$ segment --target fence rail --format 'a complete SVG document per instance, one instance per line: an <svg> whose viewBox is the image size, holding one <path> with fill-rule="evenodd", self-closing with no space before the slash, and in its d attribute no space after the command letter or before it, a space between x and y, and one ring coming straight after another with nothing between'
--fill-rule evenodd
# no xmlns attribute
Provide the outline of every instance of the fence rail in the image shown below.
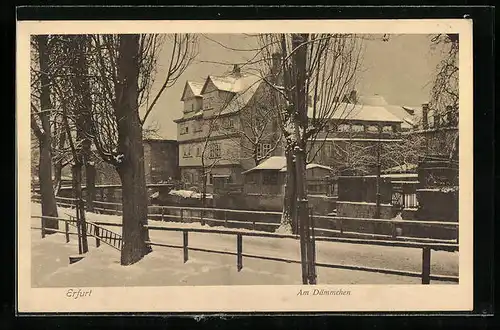
<svg viewBox="0 0 500 330"><path fill-rule="evenodd" d="M157 226L153 225L145 225L149 230L177 232L182 233L183 245L175 245L149 241L145 242L152 246L156 246L182 249L184 262L189 261L189 251L195 251L236 256L236 265L239 272L243 267L243 257L257 259L281 262L300 264L301 261L287 258L243 253L243 237L286 238L298 239L297 235L259 232L244 232L233 230L201 229ZM369 267L354 265L336 264L315 262L315 266L319 267L343 269L416 277L421 277L423 284L430 284L431 280L458 282L458 277L449 275L438 275L430 273L430 255L432 249L441 250L458 251L458 244L446 244L388 241L330 237L315 237L315 241L324 241L357 244L414 248L422 248L422 272L417 272L380 268ZM189 233L219 234L236 236L236 252L194 247L189 245ZM121 246L121 236L103 227L110 226L123 227L118 223L96 222L86 222L89 234L96 238L96 247L100 246L100 240L114 248L119 250ZM68 224L75 225L76 221L75 217L66 218L39 216L31 216L42 220L42 238L47 230L66 234L66 242L69 242L69 235L74 233L69 233ZM44 227L44 219L55 219L65 222L65 232ZM96 227L101 231L95 231Z"/></svg>
<svg viewBox="0 0 500 330"><path fill-rule="evenodd" d="M322 219L322 224L317 224L314 229L315 235L324 236L325 234L329 236L380 239L390 238L397 241L408 241L442 243L459 242L459 226L457 222L390 219L356 218L325 215L312 215L317 222ZM167 220L185 222L215 223L227 227L233 225L255 230L261 228L275 229L281 225L277 222L269 222L252 219L247 220L235 219L232 215L241 214L271 216L280 217L283 213L268 211L239 210L233 209L154 205L148 205L148 217L163 221ZM419 236L405 236L397 230L402 226L424 228L440 228L452 231L447 233L450 238L434 238ZM122 204L114 202L94 201L94 210L105 213L109 212L116 215L122 215ZM389 226L387 233L365 232L348 228L354 224L363 224L363 222L372 226L379 224ZM62 201L57 201L58 205L74 207L75 199L56 197ZM214 217L214 213L219 213L220 218ZM173 210L175 214L168 213Z"/></svg>

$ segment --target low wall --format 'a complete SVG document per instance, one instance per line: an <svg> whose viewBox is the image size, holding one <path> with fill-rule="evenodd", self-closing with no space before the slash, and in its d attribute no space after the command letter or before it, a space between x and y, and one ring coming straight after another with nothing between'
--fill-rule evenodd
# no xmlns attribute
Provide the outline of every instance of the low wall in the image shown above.
<svg viewBox="0 0 500 330"><path fill-rule="evenodd" d="M457 222L458 220L458 190L442 190L438 188L432 189L417 189L417 199L418 197L420 207L416 215L418 219L425 220L429 220Z"/></svg>
<svg viewBox="0 0 500 330"><path fill-rule="evenodd" d="M374 218L376 214L376 203L361 202L336 201L337 209L337 215L340 217L365 218ZM393 209L392 205L388 204L380 204L380 218L385 219L391 219L393 216Z"/></svg>

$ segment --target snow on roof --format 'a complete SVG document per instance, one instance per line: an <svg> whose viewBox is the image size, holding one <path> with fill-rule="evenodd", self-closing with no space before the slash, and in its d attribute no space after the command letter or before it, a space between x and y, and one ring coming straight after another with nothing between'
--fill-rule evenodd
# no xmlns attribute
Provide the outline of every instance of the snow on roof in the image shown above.
<svg viewBox="0 0 500 330"><path fill-rule="evenodd" d="M169 193L169 195L177 196L185 198L201 198L201 195L203 194L194 191L188 190L171 190ZM205 198L210 199L214 197L210 194L206 194Z"/></svg>
<svg viewBox="0 0 500 330"><path fill-rule="evenodd" d="M366 121L387 122L398 122L400 123L404 121L387 110L385 106L376 106L361 104L353 104L342 102L338 104L337 110L332 114L331 119L352 120ZM308 107L308 115L311 119L313 116L313 107Z"/></svg>
<svg viewBox="0 0 500 330"><path fill-rule="evenodd" d="M319 168L320 168L332 171L333 169L330 167L318 164L311 163L306 165L306 169Z"/></svg>
<svg viewBox="0 0 500 330"><path fill-rule="evenodd" d="M403 121L402 126L404 128L409 128L413 127L414 121L414 115L410 114L403 106L391 105L386 105L385 108L394 115Z"/></svg>
<svg viewBox="0 0 500 330"><path fill-rule="evenodd" d="M280 170L284 167L286 166L286 157L282 156L272 156L267 159L258 165L246 171L242 172L242 174L246 174L254 171L261 170Z"/></svg>
<svg viewBox="0 0 500 330"><path fill-rule="evenodd" d="M218 90L231 92L234 93L238 93L243 91L258 80L262 79L259 76L251 74L242 74L240 75L230 74L225 76L221 76L209 75L204 83L200 93L204 94L206 88L210 80Z"/></svg>
<svg viewBox="0 0 500 330"><path fill-rule="evenodd" d="M417 165L415 164L403 164L398 166L397 166L386 169L383 170L382 173L413 173L417 169Z"/></svg>
<svg viewBox="0 0 500 330"><path fill-rule="evenodd" d="M333 171L334 170L330 167L323 165L312 163L306 165L306 170L316 168L320 168L325 169L331 171ZM287 170L286 166L279 171L282 172L286 172Z"/></svg>
<svg viewBox="0 0 500 330"><path fill-rule="evenodd" d="M183 120L191 119L204 116L203 115L203 111L202 110L195 112L184 113L182 117L174 120L175 123L179 122Z"/></svg>
<svg viewBox="0 0 500 330"><path fill-rule="evenodd" d="M249 76L242 80L239 86L243 88L238 92L236 94L227 105L221 112L221 114L226 114L235 112L240 110L245 107L255 94L261 83L260 77L256 76Z"/></svg>
<svg viewBox="0 0 500 330"><path fill-rule="evenodd" d="M201 91L204 85L204 83L200 82L190 81L186 81L186 82L181 99L181 101L183 101L185 97L186 92L188 87L190 88L192 92L195 97L201 97Z"/></svg>

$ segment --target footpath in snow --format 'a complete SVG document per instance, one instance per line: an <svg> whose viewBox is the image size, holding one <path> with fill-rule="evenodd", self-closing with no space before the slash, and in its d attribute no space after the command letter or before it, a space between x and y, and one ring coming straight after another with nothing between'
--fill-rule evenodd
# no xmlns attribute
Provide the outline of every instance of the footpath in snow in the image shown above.
<svg viewBox="0 0 500 330"><path fill-rule="evenodd" d="M95 239L89 236L89 254L81 261L69 266L68 257L78 253L76 236L71 236L69 243L65 243L64 234L52 234L41 240L40 230L32 229L32 283L34 287L103 286L156 286L179 285L260 285L301 284L301 273L300 264L263 260L243 257L243 270L236 272L236 256L190 251L188 262L183 263L182 249L153 246L154 251L139 262L130 266L121 266L119 252L103 244L99 248L95 248ZM325 242L317 242L317 262L343 264L386 268L419 272L421 268L421 249ZM420 284L420 278L317 267L318 284ZM300 260L299 241L288 238L277 238L243 237L243 253L282 258ZM197 233L189 233L189 247L236 252L236 235ZM431 274L458 275L458 252L432 251ZM178 245L182 245L182 233L150 230L151 242ZM155 221L149 220L150 225L184 228L224 228L203 226L197 223L184 223ZM87 220L111 223L121 223L121 216L86 213ZM74 210L59 207L60 216L65 218L69 214L74 214ZM41 209L39 204L32 203L32 215L40 215ZM40 227L40 219L32 219L32 227ZM109 226L110 230L121 233L121 228ZM434 281L431 284L442 284L448 282ZM238 231L249 232L244 229L234 229ZM62 221L59 228L65 228Z"/></svg>

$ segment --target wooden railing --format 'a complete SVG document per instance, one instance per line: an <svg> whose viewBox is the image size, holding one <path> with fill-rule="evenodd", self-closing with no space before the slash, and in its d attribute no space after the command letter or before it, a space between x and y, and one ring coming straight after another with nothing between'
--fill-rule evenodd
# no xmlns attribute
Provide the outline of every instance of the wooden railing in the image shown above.
<svg viewBox="0 0 500 330"><path fill-rule="evenodd" d="M41 219L41 227L32 227L32 229L40 229L41 231L42 238L45 238L47 232L58 233L65 233L66 243L70 243L70 235L82 235L78 232L74 233L69 230L70 226L77 228L77 218L69 214L69 219L65 218L45 216L32 216L32 218L37 218ZM122 236L104 227L111 225L107 223L97 223L86 220L85 223L87 231L87 235L94 237L96 242L96 247L100 246L101 241L113 248L121 252L122 242ZM65 224L65 231L46 227L44 220L51 220L63 221Z"/></svg>
<svg viewBox="0 0 500 330"><path fill-rule="evenodd" d="M236 256L236 262L237 270L240 271L243 267L243 257L257 259L300 264L302 261L287 258L243 253L243 237L284 238L299 239L296 235L275 234L271 233L243 232L231 230L200 229L186 228L177 228L149 225L145 226L150 230L176 232L182 232L183 244L179 245L159 243L148 241L146 243L152 246L156 246L182 249L184 262L189 261L189 251L193 251L231 255ZM315 266L320 267L352 270L372 272L413 277L420 277L423 284L430 284L431 280L458 282L458 276L431 274L430 259L431 261L431 250L441 250L454 251L458 250L458 244L402 242L329 237L315 237L315 241L324 241L342 243L396 247L417 248L422 249L422 270L419 272L353 265L326 263L315 262ZM236 252L195 247L189 246L189 233L219 234L224 235L232 235L236 237Z"/></svg>
<svg viewBox="0 0 500 330"><path fill-rule="evenodd" d="M410 241L430 243L459 243L459 224L455 222L410 220L386 219L358 218L318 215L311 214L316 221L315 234L323 237L326 233L330 236L385 240ZM273 231L281 225L277 222L263 222L256 219L258 215L266 216L281 217L281 212L262 211L193 207L149 205L148 218L155 220L181 222L198 222L203 225L207 223L220 225L227 228L231 225L254 230L265 228ZM399 235L397 229L401 226L406 226L434 228L445 228L455 232L454 238L446 239ZM390 226L392 229L390 234L378 234L374 232L362 232L348 229L350 225L355 223L365 223L372 226L379 224ZM94 210L99 212L118 215L122 215L122 207L121 203L94 201ZM57 197L57 205L74 207L75 200L70 198L63 198ZM253 215L252 220L242 220L234 219L236 214ZM317 225L319 219L323 225ZM213 216L218 212L219 218ZM324 226L325 221L328 225Z"/></svg>
<svg viewBox="0 0 500 330"><path fill-rule="evenodd" d="M243 269L243 257L249 258L301 264L301 260L270 256L243 253L243 237L284 238L298 239L298 235L292 235L262 232L245 232L228 229L224 230L169 227L150 225L146 225L149 230L177 232L182 232L183 245L166 244L158 242L149 241L145 242L152 246L156 246L182 249L184 262L189 259L189 251L195 251L231 255L236 256L237 271ZM431 274L430 268L431 250L442 250L452 252L459 250L458 240L453 243L446 242L424 241L408 241L404 239L397 240L397 235L367 238L339 237L326 237L314 235L314 241L319 241L380 246L414 248L422 249L422 268L419 272L351 265L315 262L315 266L329 268L345 269L415 277L420 277L423 284L429 284L431 280L458 282L458 276ZM225 222L226 228L228 223L249 222L227 219L223 220L203 217L203 213L216 211L228 213L247 213L281 215L281 212L250 211L240 210L177 207L169 206L154 206L162 210L160 214L149 214L149 216L160 216L164 219L173 217L182 221L187 219L205 221ZM194 247L189 245L189 233L219 234L236 236L236 252ZM103 227L112 226L120 227L123 225L117 223L97 222L87 222L87 232L96 238L96 246L99 246L100 240L120 251L121 245L121 236ZM458 229L458 223L444 222L353 218L321 216L313 215L313 219L324 219L339 222L341 226L340 232L342 232L342 222L347 221L354 221L388 223L394 226L398 224L411 224L415 225L452 227ZM37 216L33 218L42 218L42 238L47 231L65 233L67 243L71 234L68 230L68 224L77 223L73 217L69 219ZM44 228L43 219L52 219L65 221L65 231ZM182 212L187 209L200 211L200 217L185 217ZM163 209L180 209L180 216L174 215L165 215ZM116 203L100 202L104 205L114 205L113 211L116 212ZM273 225L277 226L279 224L261 223L254 221L253 225L260 224ZM325 229L315 228L316 231L324 231Z"/></svg>

